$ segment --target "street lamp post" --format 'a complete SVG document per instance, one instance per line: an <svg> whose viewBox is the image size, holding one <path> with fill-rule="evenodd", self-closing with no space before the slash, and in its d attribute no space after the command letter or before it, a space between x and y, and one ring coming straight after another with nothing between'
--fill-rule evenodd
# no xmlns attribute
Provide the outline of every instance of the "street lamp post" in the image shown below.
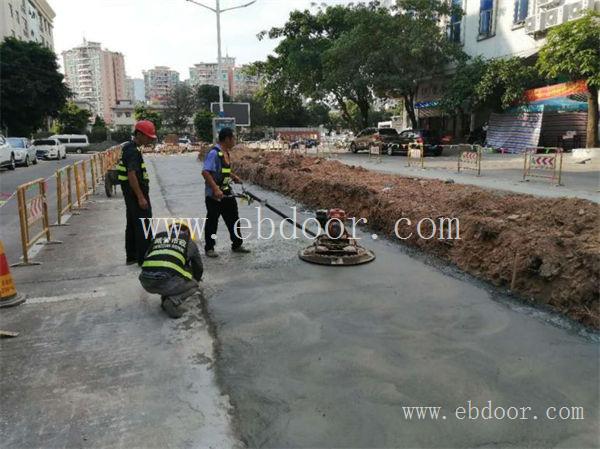
<svg viewBox="0 0 600 449"><path fill-rule="evenodd" d="M223 88L222 65L221 42L221 33L220 14L223 12L247 7L255 3L258 0L253 0L247 3L241 5L223 9L220 8L220 0L216 0L216 7L214 8L208 6L194 0L185 0L189 2L208 9L216 14L217 24L217 34L218 56L218 76L219 98L219 107L220 113L222 116L224 111L223 104Z"/></svg>

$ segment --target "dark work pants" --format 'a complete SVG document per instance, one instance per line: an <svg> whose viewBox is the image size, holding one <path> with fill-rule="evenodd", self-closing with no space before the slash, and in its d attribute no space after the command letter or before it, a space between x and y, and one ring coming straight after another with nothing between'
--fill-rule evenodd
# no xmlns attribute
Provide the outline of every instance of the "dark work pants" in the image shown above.
<svg viewBox="0 0 600 449"><path fill-rule="evenodd" d="M193 280L186 279L177 275L169 275L163 279L159 278L146 277L143 271L139 278L142 286L147 292L161 295L162 299L170 298L176 306L183 304L188 297L199 291L198 283Z"/></svg>
<svg viewBox="0 0 600 449"><path fill-rule="evenodd" d="M215 241L211 236L217 233L219 217L222 216L228 229L233 249L237 248L241 246L243 242L242 238L237 237L235 233L237 228L237 234L241 236L239 224L239 217L237 203L235 197L224 197L219 201L211 197L206 196L206 201L207 217L205 227L205 251L214 249Z"/></svg>
<svg viewBox="0 0 600 449"><path fill-rule="evenodd" d="M126 216L125 247L127 260L135 260L140 266L143 262L145 254L151 243L152 236L150 232L148 240L146 239L143 226L140 218L152 218L152 210L148 193L144 192L149 205L148 209L144 210L139 207L137 199L132 191L126 188L122 190L126 206ZM149 229L149 223L146 223L147 229Z"/></svg>

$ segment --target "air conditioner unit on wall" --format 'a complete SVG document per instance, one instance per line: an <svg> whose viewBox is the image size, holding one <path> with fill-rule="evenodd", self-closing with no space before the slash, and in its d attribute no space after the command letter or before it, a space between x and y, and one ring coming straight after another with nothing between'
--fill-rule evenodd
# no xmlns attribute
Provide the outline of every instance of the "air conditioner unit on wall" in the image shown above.
<svg viewBox="0 0 600 449"><path fill-rule="evenodd" d="M533 15L526 18L524 27L527 34L533 34L537 31L539 31L539 14L535 15Z"/></svg>
<svg viewBox="0 0 600 449"><path fill-rule="evenodd" d="M563 23L563 8L562 7L558 8L554 8L540 13L540 25L539 27L542 31L560 24Z"/></svg>
<svg viewBox="0 0 600 449"><path fill-rule="evenodd" d="M543 9L547 9L559 4L560 4L561 0L538 0L537 3L537 7Z"/></svg>
<svg viewBox="0 0 600 449"><path fill-rule="evenodd" d="M593 10L595 0L582 0L577 2L571 3L564 5L563 20L564 22L581 18L585 14L587 10Z"/></svg>

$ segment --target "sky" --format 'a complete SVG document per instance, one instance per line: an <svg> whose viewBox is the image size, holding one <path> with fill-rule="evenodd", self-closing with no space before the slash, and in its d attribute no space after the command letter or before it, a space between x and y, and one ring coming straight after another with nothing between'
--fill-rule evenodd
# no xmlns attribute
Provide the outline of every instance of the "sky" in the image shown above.
<svg viewBox="0 0 600 449"><path fill-rule="evenodd" d="M81 44L84 38L90 41L101 42L103 48L124 53L127 75L136 78L141 78L143 70L159 65L168 66L178 71L182 80L189 78L189 67L198 62L217 62L216 14L185 0L48 0L55 12L54 29L55 50L57 54ZM260 31L283 25L292 10L311 8L312 3L347 4L349 0L259 0L253 5L221 14L222 55L234 56L238 65L264 59L275 47L278 42L268 39L259 42L256 36ZM221 0L221 9L246 3L250 0ZM197 0L214 8L216 0Z"/></svg>

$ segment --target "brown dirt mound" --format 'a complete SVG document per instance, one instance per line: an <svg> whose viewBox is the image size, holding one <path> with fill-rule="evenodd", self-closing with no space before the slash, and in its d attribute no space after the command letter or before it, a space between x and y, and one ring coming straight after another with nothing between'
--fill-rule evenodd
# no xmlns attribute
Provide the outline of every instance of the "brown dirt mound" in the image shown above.
<svg viewBox="0 0 600 449"><path fill-rule="evenodd" d="M369 227L399 241L394 232L394 225L399 218L405 217L411 220L413 228L401 228L403 237L414 230L414 225L423 218L456 217L460 220L460 240L420 239L416 233L409 239L402 242L447 260L467 272L501 287L509 287L515 274L514 291L527 300L545 304L591 327L600 328L599 298L600 220L598 205L586 200L569 198L553 199L486 190L476 187L380 173L341 163L309 157L239 150L234 155L236 163L235 170L242 177L258 185L280 192L314 208L342 207L349 215L368 219Z"/></svg>

